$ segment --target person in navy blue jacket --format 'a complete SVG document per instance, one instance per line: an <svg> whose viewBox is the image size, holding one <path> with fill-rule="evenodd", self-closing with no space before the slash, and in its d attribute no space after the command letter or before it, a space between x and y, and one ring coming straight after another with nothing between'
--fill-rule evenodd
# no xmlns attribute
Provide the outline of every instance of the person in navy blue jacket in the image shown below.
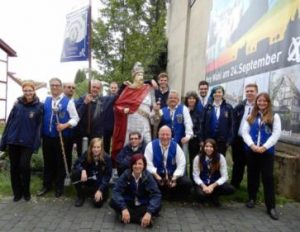
<svg viewBox="0 0 300 232"><path fill-rule="evenodd" d="M233 138L233 109L231 105L227 103L224 98L225 92L224 88L221 86L217 86L212 89L210 98L213 99L205 107L202 115L201 132L201 144L208 138L213 138L217 142L218 152L226 156L227 147L231 145Z"/></svg>
<svg viewBox="0 0 300 232"><path fill-rule="evenodd" d="M7 147L10 161L10 165L11 183L14 196L13 200L16 202L20 200L23 196L26 201L29 201L31 197L30 190L30 183L31 169L30 164L32 155L34 151L37 151L40 145L41 126L43 113L43 107L35 93L35 87L33 82L29 81L26 81L22 83L23 96L18 98L16 103L11 111L5 128L3 134L0 147L0 151L4 151Z"/></svg>
<svg viewBox="0 0 300 232"><path fill-rule="evenodd" d="M142 139L142 137L140 133L136 131L134 131L129 133L129 143L119 152L117 156L116 161L118 176L122 176L121 175L125 170L130 168L130 164L132 156L139 153L142 154L144 154L145 149L146 145Z"/></svg>
<svg viewBox="0 0 300 232"><path fill-rule="evenodd" d="M272 219L276 220L280 219L275 208L275 195L273 175L274 161L275 145L280 137L281 131L281 121L279 115L272 113L272 106L270 98L267 93L260 93L256 98L254 108L244 124L242 130L242 136L246 145L247 168L248 174L248 186L247 186L249 201L245 204L249 208L253 208L255 205L257 193L259 188L260 176L261 176L264 189L264 198L267 212Z"/></svg>
<svg viewBox="0 0 300 232"><path fill-rule="evenodd" d="M121 214L121 221L126 224L131 222L139 224L143 227L147 227L152 225L152 216L157 215L160 210L161 206L161 194L156 182L153 177L146 169L147 165L146 160L142 154L135 154L132 158L131 163L131 167L124 172L118 180L113 189L112 194L112 198L110 204L111 207L115 210L117 214Z"/></svg>
<svg viewBox="0 0 300 232"><path fill-rule="evenodd" d="M226 160L223 155L217 152L217 145L214 139L206 139L202 147L201 152L195 158L193 162L193 177L196 185L195 190L197 196L200 201L204 201L209 200L216 206L220 206L219 197L221 195L228 195L234 193L234 187L227 183L228 178L227 165Z"/></svg>
<svg viewBox="0 0 300 232"><path fill-rule="evenodd" d="M91 194L93 198L93 202L96 207L101 207L104 201L107 199L108 195L109 181L111 177L112 173L112 167L111 160L108 154L105 153L103 147L103 141L99 138L95 138L91 140L91 141L87 152L78 158L74 165L72 173L72 180L77 192L77 197L75 203L75 207L81 207L85 200L86 194Z"/></svg>

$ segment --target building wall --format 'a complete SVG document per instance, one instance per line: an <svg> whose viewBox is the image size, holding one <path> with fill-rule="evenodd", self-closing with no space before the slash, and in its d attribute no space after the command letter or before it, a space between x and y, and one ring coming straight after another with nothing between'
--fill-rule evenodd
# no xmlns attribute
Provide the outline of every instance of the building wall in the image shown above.
<svg viewBox="0 0 300 232"><path fill-rule="evenodd" d="M205 79L205 53L210 11L212 7L212 0L208 0L204 1L196 0L193 6L190 9L188 0L174 0L170 2L168 10L168 65L167 69L170 77L170 86L178 91L183 95L190 90L197 90L198 81Z"/></svg>

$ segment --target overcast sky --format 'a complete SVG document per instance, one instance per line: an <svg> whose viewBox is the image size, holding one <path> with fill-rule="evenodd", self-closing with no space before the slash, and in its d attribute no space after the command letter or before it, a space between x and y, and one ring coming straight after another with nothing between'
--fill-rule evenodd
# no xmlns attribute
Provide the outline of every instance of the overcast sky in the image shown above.
<svg viewBox="0 0 300 232"><path fill-rule="evenodd" d="M63 43L64 32L66 24L66 15L81 6L88 4L88 0L0 0L0 38L3 40L16 51L18 57L9 59L9 71L14 72L16 76L22 79L27 79L47 81L52 77L56 76L60 78L64 81L73 81L77 70L81 68L88 68L88 62L72 62L60 63L60 59ZM97 8L99 8L99 0L92 0L93 12L92 11L93 18L99 17Z"/></svg>

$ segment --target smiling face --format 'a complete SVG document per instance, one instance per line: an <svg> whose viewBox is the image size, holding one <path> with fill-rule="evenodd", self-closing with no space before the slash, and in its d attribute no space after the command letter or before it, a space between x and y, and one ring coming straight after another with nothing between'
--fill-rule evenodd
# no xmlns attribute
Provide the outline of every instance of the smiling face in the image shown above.
<svg viewBox="0 0 300 232"><path fill-rule="evenodd" d="M213 144L209 143L211 142L206 142L204 146L204 151L207 156L209 156L209 157L213 154L214 150Z"/></svg>
<svg viewBox="0 0 300 232"><path fill-rule="evenodd" d="M206 97L208 93L208 89L209 89L208 85L200 85L198 91L199 89L199 95L202 97Z"/></svg>
<svg viewBox="0 0 300 232"><path fill-rule="evenodd" d="M101 146L101 142L95 142L92 147L92 153L95 160L95 157L98 157L98 160L101 154L101 148L102 150Z"/></svg>
<svg viewBox="0 0 300 232"><path fill-rule="evenodd" d="M138 176L143 172L145 165L142 159L138 159L132 166L132 170L134 174L134 175Z"/></svg>
<svg viewBox="0 0 300 232"><path fill-rule="evenodd" d="M246 97L247 101L252 102L250 103L254 102L255 98L257 94L257 89L254 87L246 87L245 92Z"/></svg>
<svg viewBox="0 0 300 232"><path fill-rule="evenodd" d="M50 87L51 93L53 97L58 97L62 92L62 86L61 82L60 82L57 80L53 80L51 81L50 82Z"/></svg>
<svg viewBox="0 0 300 232"><path fill-rule="evenodd" d="M214 101L221 101L223 98L223 94L224 96L222 89L217 89L213 95Z"/></svg>
<svg viewBox="0 0 300 232"><path fill-rule="evenodd" d="M268 108L269 104L269 103L266 97L262 95L263 96L258 97L256 101L258 109L263 112L264 111Z"/></svg>
<svg viewBox="0 0 300 232"><path fill-rule="evenodd" d="M131 134L129 138L129 142L131 147L135 148L139 146L141 142L141 139L139 135L137 134Z"/></svg>
<svg viewBox="0 0 300 232"><path fill-rule="evenodd" d="M168 98L167 103L170 108L175 108L179 102L179 99L178 94L177 94L174 92L170 92Z"/></svg>
<svg viewBox="0 0 300 232"><path fill-rule="evenodd" d="M169 127L165 126L164 126L160 128L159 133L159 137L160 141L163 146L168 146L171 140L171 129Z"/></svg>
<svg viewBox="0 0 300 232"><path fill-rule="evenodd" d="M23 95L27 102L29 102L33 101L35 94L35 92L33 88L27 85L23 87L22 92L23 90Z"/></svg>
<svg viewBox="0 0 300 232"><path fill-rule="evenodd" d="M98 96L99 96L99 95L101 92L102 88L101 83L97 82L93 83L91 85L91 94L94 98Z"/></svg>
<svg viewBox="0 0 300 232"><path fill-rule="evenodd" d="M196 99L192 96L190 97L189 97L187 101L188 105L188 107L194 108L196 103Z"/></svg>

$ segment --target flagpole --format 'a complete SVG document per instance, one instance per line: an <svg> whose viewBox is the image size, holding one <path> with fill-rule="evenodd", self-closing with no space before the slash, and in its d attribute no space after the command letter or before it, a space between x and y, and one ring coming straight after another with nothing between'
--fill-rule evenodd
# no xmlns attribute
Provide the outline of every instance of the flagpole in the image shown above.
<svg viewBox="0 0 300 232"><path fill-rule="evenodd" d="M88 18L89 25L89 29L88 27L89 33L89 42L88 53L89 59L88 57L89 64L88 71L89 83L92 79L92 0L89 0L89 13L88 11L89 19Z"/></svg>

